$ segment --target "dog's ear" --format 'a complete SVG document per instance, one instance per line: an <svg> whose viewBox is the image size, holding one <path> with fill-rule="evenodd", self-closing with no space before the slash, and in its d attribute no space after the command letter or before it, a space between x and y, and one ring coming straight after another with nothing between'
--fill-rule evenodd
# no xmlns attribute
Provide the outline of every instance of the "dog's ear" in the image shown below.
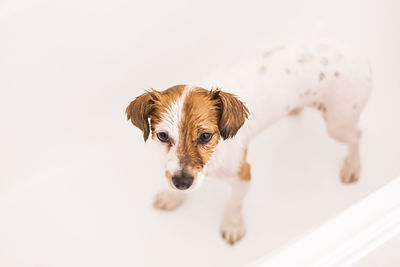
<svg viewBox="0 0 400 267"><path fill-rule="evenodd" d="M220 111L220 115L218 125L220 133L223 139L233 138L242 126L248 117L248 110L244 103L239 100L235 95L221 91L218 89L215 90L211 91L211 95L212 99L217 100L217 106Z"/></svg>
<svg viewBox="0 0 400 267"><path fill-rule="evenodd" d="M134 126L138 127L139 129L143 131L143 136L145 141L149 138L150 130L149 119L151 115L155 108L154 102L157 100L159 93L154 90L153 91L147 92L137 97L130 103L126 109L126 115L128 120L131 120Z"/></svg>

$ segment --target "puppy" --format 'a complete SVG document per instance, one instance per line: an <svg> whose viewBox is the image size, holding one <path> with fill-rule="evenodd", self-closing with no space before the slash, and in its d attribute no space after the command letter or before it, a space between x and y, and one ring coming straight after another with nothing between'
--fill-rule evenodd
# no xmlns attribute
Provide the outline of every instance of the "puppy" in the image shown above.
<svg viewBox="0 0 400 267"><path fill-rule="evenodd" d="M338 141L348 146L348 152L341 170L341 180L345 183L351 183L359 180L360 170L359 143L361 132L357 125L361 113L368 100L371 88L369 63L350 55L345 55L338 51L325 45L309 46L280 47L266 52L263 57L222 72L215 72L203 86L176 85L163 91L151 90L137 97L126 109L127 118L142 131L145 142L150 137L161 149L165 159L165 177L171 190L162 191L155 196L154 207L163 210L171 210L179 206L184 200L186 192L199 186L205 176L219 177L231 183L232 193L224 212L220 230L223 238L230 244L237 242L246 234L241 210L243 200L248 190L251 178L250 165L246 159L248 143L259 133L286 115L298 113L303 107L310 107L318 110L322 115L326 123L328 135ZM212 90L203 88L217 88Z"/></svg>

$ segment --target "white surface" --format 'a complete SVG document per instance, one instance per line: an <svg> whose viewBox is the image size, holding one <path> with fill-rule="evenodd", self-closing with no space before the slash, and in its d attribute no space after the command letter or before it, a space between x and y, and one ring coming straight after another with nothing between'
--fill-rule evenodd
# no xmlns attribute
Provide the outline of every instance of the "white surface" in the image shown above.
<svg viewBox="0 0 400 267"><path fill-rule="evenodd" d="M382 266L395 267L400 265L399 249L400 247L400 236L395 238L384 244L380 247L374 251L369 254L358 262L353 265L355 267L369 267Z"/></svg>
<svg viewBox="0 0 400 267"><path fill-rule="evenodd" d="M325 266L323 267L338 266L343 267L350 266L367 256L372 251L378 248L390 240L400 235L400 196L398 192L400 191L400 176L392 181L330 220L311 232L304 235L282 250L267 256L254 266L264 267L305 266ZM390 263L395 265L396 260Z"/></svg>
<svg viewBox="0 0 400 267"><path fill-rule="evenodd" d="M15 9L14 1L3 2L12 12L0 13L0 33L0 266L183 266L242 266L284 245L323 222L400 174L400 137L399 114L400 85L399 21L397 13L400 7L398 1L264 1L241 4L228 1L110 1L73 0L65 1L30 1L26 9ZM364 132L361 149L363 166L361 181L348 187L339 182L339 172L346 148L327 137L321 116L308 109L299 118L286 118L256 139L248 151L254 180L244 207L247 230L245 239L233 247L226 245L217 233L224 203L230 189L215 181L206 181L199 191L194 193L180 209L168 214L151 209L152 197L162 185L162 172L151 147L143 143L141 133L125 120L124 108L137 94L148 88L164 89L171 85L195 80L213 66L231 63L260 52L278 43L310 37L318 24L325 25L324 32L326 37L360 44L360 49L371 55L374 73L374 92L360 123Z"/></svg>

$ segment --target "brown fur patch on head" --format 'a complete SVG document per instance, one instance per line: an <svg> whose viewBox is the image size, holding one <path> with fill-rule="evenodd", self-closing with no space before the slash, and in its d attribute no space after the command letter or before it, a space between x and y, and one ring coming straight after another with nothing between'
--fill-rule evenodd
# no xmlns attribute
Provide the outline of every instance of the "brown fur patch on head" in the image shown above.
<svg viewBox="0 0 400 267"><path fill-rule="evenodd" d="M179 125L179 133L180 137L177 152L180 162L181 168L191 172L194 174L200 171L208 161L214 151L215 147L218 143L220 137L218 125L220 114L218 106L218 101L215 99L210 91L200 88L195 88L188 93L184 101L182 113L182 119ZM208 133L212 134L211 140L206 145L199 142L200 135L204 133Z"/></svg>
<svg viewBox="0 0 400 267"><path fill-rule="evenodd" d="M145 141L147 140L150 133L150 125L153 135L154 133L154 127L160 122L162 118L162 114L167 111L173 101L175 101L182 93L186 85L177 85L160 92L153 89L139 96L133 101L129 104L126 110L127 119L132 121L133 125L134 125L143 131L143 136ZM149 118L152 123L149 124Z"/></svg>
<svg viewBox="0 0 400 267"><path fill-rule="evenodd" d="M200 88L195 88L188 93L185 99L183 107L182 118L179 127L180 135L180 139L177 150L182 168L187 168L196 173L201 170L210 158L221 136L224 139L231 138L235 136L237 132L244 123L247 116L248 110L242 102L233 95L219 90L210 91ZM202 133L212 133L212 138L207 144L200 144L199 138Z"/></svg>

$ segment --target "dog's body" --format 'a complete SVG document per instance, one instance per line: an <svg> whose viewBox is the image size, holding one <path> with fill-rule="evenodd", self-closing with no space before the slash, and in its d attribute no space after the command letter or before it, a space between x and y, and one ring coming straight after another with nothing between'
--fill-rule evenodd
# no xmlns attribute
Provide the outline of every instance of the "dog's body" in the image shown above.
<svg viewBox="0 0 400 267"><path fill-rule="evenodd" d="M324 45L312 47L297 46L290 48L279 47L266 53L263 58L215 75L203 84L205 88L218 87L238 95L240 102L235 96L219 90L207 91L199 87L182 85L173 87L161 92L154 91L144 94L131 103L127 109L128 118L148 136L150 131L147 120L150 119L153 140L159 139L161 146L166 153L166 176L171 187L178 190L163 191L156 196L154 207L161 209L174 209L184 200L184 190L197 186L203 176L220 177L232 183L232 196L227 205L221 226L221 232L225 240L232 244L242 238L245 232L241 211L241 206L248 189L250 178L250 165L246 162L247 146L254 136L287 114L296 113L304 107L313 107L319 110L325 119L329 136L348 146L349 151L342 168L341 178L344 183L354 182L359 178L360 164L358 146L361 133L357 125L360 114L368 99L371 87L369 67L367 63L334 50Z"/></svg>

